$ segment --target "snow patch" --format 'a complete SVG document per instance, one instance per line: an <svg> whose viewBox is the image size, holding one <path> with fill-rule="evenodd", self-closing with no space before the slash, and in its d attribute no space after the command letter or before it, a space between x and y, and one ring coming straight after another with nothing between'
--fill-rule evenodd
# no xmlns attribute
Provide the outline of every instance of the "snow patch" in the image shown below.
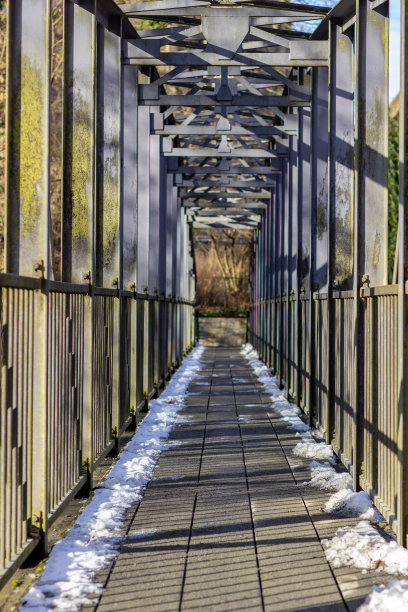
<svg viewBox="0 0 408 612"><path fill-rule="evenodd" d="M374 586L363 604L359 607L357 612L392 612L408 610L408 580L403 580L393 579L385 586Z"/></svg>
<svg viewBox="0 0 408 612"><path fill-rule="evenodd" d="M352 491L353 483L352 478L348 472L337 472L329 463L320 463L316 461L312 461L309 467L311 471L311 480L301 484L305 486L310 486L328 491L339 491L345 489L351 489Z"/></svg>
<svg viewBox="0 0 408 612"><path fill-rule="evenodd" d="M333 494L329 499L324 508L326 512L340 516L347 517L356 517L370 520L374 522L378 522L382 519L382 515L378 511L373 505L369 496L365 491L355 492L349 489L342 489Z"/></svg>
<svg viewBox="0 0 408 612"><path fill-rule="evenodd" d="M327 461L335 464L334 454L332 448L332 446L324 443L320 443L305 441L297 444L293 449L293 454L298 457L323 461Z"/></svg>
<svg viewBox="0 0 408 612"><path fill-rule="evenodd" d="M167 387L160 397L149 404L149 412L131 440L121 453L121 457L111 470L106 479L95 491L93 498L63 539L53 547L48 561L37 584L31 588L23 600L21 610L33 609L37 612L41 612L51 609L77 611L86 602L89 595L101 593L102 586L92 582L97 571L107 566L118 555L121 538L121 531L127 508L142 499L143 490L152 477L160 452L170 445L165 441L177 419L177 414L182 406L188 385L201 367L200 358L204 350L204 346L197 346L172 378Z"/></svg>
<svg viewBox="0 0 408 612"><path fill-rule="evenodd" d="M368 521L364 520L359 522L356 526L338 529L334 537L322 541L327 559L334 567L353 567L364 570L372 570L383 571L391 575L400 576L408 575L408 550L399 545L394 541L386 541Z"/></svg>

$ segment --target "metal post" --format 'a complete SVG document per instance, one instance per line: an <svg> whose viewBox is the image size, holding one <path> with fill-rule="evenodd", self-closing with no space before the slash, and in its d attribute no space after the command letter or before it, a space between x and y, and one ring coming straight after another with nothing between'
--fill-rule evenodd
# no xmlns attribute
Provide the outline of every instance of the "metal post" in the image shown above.
<svg viewBox="0 0 408 612"><path fill-rule="evenodd" d="M138 370L139 380L143 390L143 396L147 402L149 390L148 385L149 381L148 374L149 353L150 349L148 337L148 314L149 308L147 298L148 290L149 250L149 189L150 155L149 151L150 119L149 107L138 106L138 153L137 176L138 203L137 236L137 292L145 294L146 299L138 310L138 328L140 352L138 356ZM150 80L143 73L139 72L139 83L146 83Z"/></svg>
<svg viewBox="0 0 408 612"><path fill-rule="evenodd" d="M310 376L309 349L310 335L308 311L308 300L310 300L310 248L311 214L311 195L310 182L311 178L310 167L310 136L311 130L310 109L299 108L299 119L298 182L299 212L298 219L301 224L299 228L298 270L299 286L301 296L298 334L300 351L298 359L301 366L301 375L300 385L301 389L300 402L301 406L307 413L310 409ZM302 81L309 81L311 77L302 75Z"/></svg>
<svg viewBox="0 0 408 612"><path fill-rule="evenodd" d="M346 30L335 20L330 20L330 26L329 116L329 189L328 212L328 284L327 307L327 358L328 362L327 401L320 425L323 429L327 442L332 442L335 427L337 406L335 401L336 367L343 355L336 347L336 317L333 290L350 290L352 286L353 260L354 160L354 73L353 24ZM351 354L347 356L350 361L355 358ZM341 363L338 370L344 371Z"/></svg>
<svg viewBox="0 0 408 612"><path fill-rule="evenodd" d="M47 552L47 524L49 508L48 483L48 425L49 417L47 409L48 323L48 293L46 280L49 276L49 255L48 251L49 225L49 156L51 8L49 0L40 0L34 4L28 0L8 3L8 52L6 130L7 149L6 190L7 198L6 219L5 272L27 276L35 276L42 279L41 289L35 290L34 299L33 362L35 366L35 375L32 379L32 409L28 426L32 441L32 456L27 458L32 465L32 481L28 483L32 506L28 508L31 529L37 529L43 534L42 549ZM3 409L10 412L13 407L6 404ZM12 398L11 390L2 397Z"/></svg>
<svg viewBox="0 0 408 612"><path fill-rule="evenodd" d="M167 328L168 324L167 311L165 299L166 295L166 279L167 235L167 211L170 204L168 199L166 158L161 155L160 164L160 200L159 223L159 259L158 264L159 268L158 285L158 295L160 300L158 304L159 314L159 322L158 331L159 329L158 344L159 349L158 356L158 376L159 386L163 386L167 373L166 369L167 363L166 357L167 337Z"/></svg>
<svg viewBox="0 0 408 612"><path fill-rule="evenodd" d="M360 289L362 285L381 285L387 283L387 226L388 218L387 214L388 130L388 70L378 70L371 57L376 57L381 66L388 65L388 3L384 2L374 9L368 0L358 0L356 16L356 164L354 226L354 272L353 285L354 295L355 343L354 412L353 474L354 486L358 489L363 460L364 419L365 395L362 390L366 390L364 363L365 351L364 304L360 298Z"/></svg>
<svg viewBox="0 0 408 612"><path fill-rule="evenodd" d="M95 205L95 88L96 66L96 26L95 15L68 1L65 5L64 40L64 104L62 216L62 258L61 277L64 282L87 283L91 288L95 277L93 250L93 240ZM92 292L84 297L83 341L82 354L83 365L82 446L82 461L88 472L88 487L92 487L93 464L95 457L94 443L93 380L93 303Z"/></svg>
<svg viewBox="0 0 408 612"><path fill-rule="evenodd" d="M312 68L312 78L311 137L312 141L311 150L311 191L312 195L310 247L311 260L310 297L309 323L310 337L310 424L318 425L320 411L317 406L317 401L321 402L323 393L317 392L317 388L322 389L324 385L322 361L324 359L320 339L316 337L316 308L319 312L319 329L321 334L323 326L323 319L321 315L324 301L322 299L317 305L314 296L315 292L327 294L328 276L328 189L329 185L328 172L328 91L329 87L328 78L328 69L324 67Z"/></svg>
<svg viewBox="0 0 408 612"><path fill-rule="evenodd" d="M120 201L121 151L120 147L121 139L121 21L115 20L110 24L112 31L98 27L98 69L99 73L98 94L98 109L97 169L98 195L96 237L95 243L97 266L97 283L103 287L115 289L118 293L114 298L104 296L107 313L112 307L113 317L107 324L111 336L111 346L107 345L107 351L111 353L111 373L112 379L107 382L107 394L111 393L112 425L112 436L116 441L116 450L119 451L120 429L125 418L121 411L128 413L127 407L122 407L120 401L120 375L119 352L120 339L122 335L119 292L123 288L119 281L119 266L121 237L120 232Z"/></svg>
<svg viewBox="0 0 408 612"><path fill-rule="evenodd" d="M148 279L149 295L156 299L149 301L149 343L150 347L149 356L149 377L148 392L150 393L158 388L158 302L159 260L159 245L160 185L160 136L150 134L150 145L149 150L150 156L149 169L149 277ZM159 109L151 107L150 120L153 120Z"/></svg>
<svg viewBox="0 0 408 612"><path fill-rule="evenodd" d="M136 294L136 283L137 269L136 265L137 247L137 184L136 179L137 157L138 77L138 66L122 66L122 123L121 127L122 145L122 179L121 183L122 199L121 232L122 237L120 283L123 288ZM122 341L122 352L120 358L120 363L129 363L129 379L127 383L129 390L129 405L131 414L136 415L138 402L137 393L137 300L127 298L127 306L129 347L126 347ZM128 350L128 356L124 352Z"/></svg>
<svg viewBox="0 0 408 612"><path fill-rule="evenodd" d="M175 203L174 190L176 189L173 185L173 175L168 173L166 179L166 201L167 203L166 214L166 284L165 288L167 320L167 338L166 361L166 374L171 371L172 363L172 349L173 337L172 333L173 307L172 300L173 272L173 231L175 207Z"/></svg>
<svg viewBox="0 0 408 612"><path fill-rule="evenodd" d="M288 196L290 203L290 215L291 219L290 223L291 227L290 232L290 287L296 297L293 314L294 318L293 330L294 338L293 346L294 380L292 386L292 393L297 402L300 402L301 392L301 376L300 372L301 362L301 312L299 274L298 270L299 266L299 233L301 229L301 223L299 219L299 163L298 159L299 147L299 140L298 136L290 136L289 153L287 166L289 175ZM298 112L294 108L293 115L298 125L299 123Z"/></svg>

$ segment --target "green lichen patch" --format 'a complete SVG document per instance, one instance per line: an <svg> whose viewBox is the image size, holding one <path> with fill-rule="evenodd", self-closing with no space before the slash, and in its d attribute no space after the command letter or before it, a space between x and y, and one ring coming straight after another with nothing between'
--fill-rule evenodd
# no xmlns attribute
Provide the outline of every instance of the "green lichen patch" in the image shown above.
<svg viewBox="0 0 408 612"><path fill-rule="evenodd" d="M21 224L22 234L26 236L35 230L41 210L41 199L43 195L44 168L43 164L44 150L46 145L44 136L45 132L44 127L46 119L46 102L40 69L36 69L28 57L23 57L22 63L21 98L21 109L20 122L16 126L13 137L15 145L14 149L18 162L20 182Z"/></svg>
<svg viewBox="0 0 408 612"><path fill-rule="evenodd" d="M91 110L84 100L79 97L74 113L73 130L71 185L72 199L72 236L73 240L82 240L86 243L89 233L89 211L92 204L92 159L93 155L92 140L92 127Z"/></svg>
<svg viewBox="0 0 408 612"><path fill-rule="evenodd" d="M103 213L104 217L103 222L103 253L105 266L109 266L114 263L115 255L115 250L118 238L119 208L119 149L118 146L114 156L106 159L104 166L104 208Z"/></svg>

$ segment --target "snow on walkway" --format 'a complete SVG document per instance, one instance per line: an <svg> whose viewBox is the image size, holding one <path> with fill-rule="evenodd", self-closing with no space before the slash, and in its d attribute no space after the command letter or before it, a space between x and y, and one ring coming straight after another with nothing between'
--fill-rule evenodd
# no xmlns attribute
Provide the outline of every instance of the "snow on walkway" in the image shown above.
<svg viewBox="0 0 408 612"><path fill-rule="evenodd" d="M161 451L167 448L166 441L183 405L188 386L201 366L200 359L204 350L204 346L197 346L174 375L165 390L158 399L149 402L149 412L126 447L121 452L121 456L104 481L96 488L93 498L61 541L54 546L39 580L29 591L23 600L21 610L33 609L37 612L42 612L50 609L76 611L87 602L88 595L101 593L102 585L93 583L96 572L105 567L119 554L119 546L122 538L121 533L127 508L142 500L144 489L151 479Z"/></svg>

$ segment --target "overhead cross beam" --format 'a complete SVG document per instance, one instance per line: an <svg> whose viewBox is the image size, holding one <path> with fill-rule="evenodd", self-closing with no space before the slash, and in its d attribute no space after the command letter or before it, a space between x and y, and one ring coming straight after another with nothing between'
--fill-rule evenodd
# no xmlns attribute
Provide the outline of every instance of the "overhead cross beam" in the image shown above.
<svg viewBox="0 0 408 612"><path fill-rule="evenodd" d="M290 150L290 138L298 135L299 112L309 112L312 91L310 80L302 76L301 67L324 67L328 65L328 38L310 40L303 34L283 27L296 22L320 20L329 12L327 8L270 0L256 0L216 4L203 0L160 0L151 2L122 5L122 9L128 18L155 19L170 24L166 27L140 31L140 38L125 41L122 60L125 65L152 66L167 66L169 71L139 83L138 105L152 109L150 131L152 136L161 138L161 152L166 161L166 172L173 175L179 205L188 211L194 227L198 219L201 227L217 227L256 228L274 197L276 185Z"/></svg>
<svg viewBox="0 0 408 612"><path fill-rule="evenodd" d="M222 182L213 180L192 180L184 179L176 174L174 184L181 187L220 187L243 188L247 189L249 188L268 187L272 188L276 185L275 181L250 180L232 181L228 179Z"/></svg>
<svg viewBox="0 0 408 612"><path fill-rule="evenodd" d="M261 191L257 192L240 191L232 192L218 192L212 191L206 192L202 192L195 190L180 190L179 195L180 199L189 199L193 198L206 199L215 199L218 197L228 199L236 198L257 199L270 199L271 196L270 193Z"/></svg>

